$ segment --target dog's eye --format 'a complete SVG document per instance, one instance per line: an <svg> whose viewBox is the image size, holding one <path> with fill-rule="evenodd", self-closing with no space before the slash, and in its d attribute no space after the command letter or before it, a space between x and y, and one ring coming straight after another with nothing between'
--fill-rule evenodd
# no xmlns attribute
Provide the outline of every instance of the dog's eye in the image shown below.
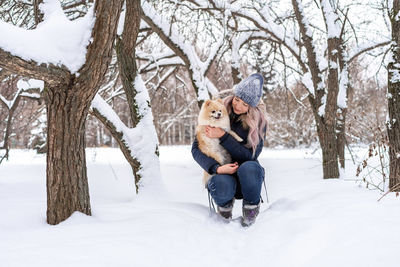
<svg viewBox="0 0 400 267"><path fill-rule="evenodd" d="M212 113L214 114L216 111L213 110Z"/></svg>

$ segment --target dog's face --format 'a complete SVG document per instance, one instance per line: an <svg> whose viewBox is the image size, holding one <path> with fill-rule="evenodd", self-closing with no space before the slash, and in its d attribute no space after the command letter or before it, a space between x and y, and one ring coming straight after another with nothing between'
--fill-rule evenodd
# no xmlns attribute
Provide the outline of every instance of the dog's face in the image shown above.
<svg viewBox="0 0 400 267"><path fill-rule="evenodd" d="M221 99L217 99L219 100L207 100L207 101L203 103L199 116L204 120L211 121L216 121L226 116L228 116L226 109Z"/></svg>

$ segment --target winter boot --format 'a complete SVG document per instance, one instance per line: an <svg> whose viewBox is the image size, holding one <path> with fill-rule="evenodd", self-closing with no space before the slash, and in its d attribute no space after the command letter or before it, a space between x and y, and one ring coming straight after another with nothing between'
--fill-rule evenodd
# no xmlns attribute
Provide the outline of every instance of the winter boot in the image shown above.
<svg viewBox="0 0 400 267"><path fill-rule="evenodd" d="M244 204L242 210L242 216L243 214L242 220L241 222L242 226L246 227L252 225L255 221L259 213L260 203L256 205L254 205Z"/></svg>
<svg viewBox="0 0 400 267"><path fill-rule="evenodd" d="M234 198L229 204L223 207L217 206L218 213L225 219L228 220L232 219L232 211L234 202Z"/></svg>

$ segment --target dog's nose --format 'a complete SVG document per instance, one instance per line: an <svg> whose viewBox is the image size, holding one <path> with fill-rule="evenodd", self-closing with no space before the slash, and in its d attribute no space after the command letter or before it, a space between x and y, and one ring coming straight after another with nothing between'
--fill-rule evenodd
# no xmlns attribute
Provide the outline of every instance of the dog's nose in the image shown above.
<svg viewBox="0 0 400 267"><path fill-rule="evenodd" d="M217 118L220 118L222 114L219 112L217 114Z"/></svg>

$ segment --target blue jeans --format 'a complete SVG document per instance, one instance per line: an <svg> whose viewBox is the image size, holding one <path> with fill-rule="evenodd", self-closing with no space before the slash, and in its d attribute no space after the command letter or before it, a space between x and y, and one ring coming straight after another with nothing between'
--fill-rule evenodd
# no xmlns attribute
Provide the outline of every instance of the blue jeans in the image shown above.
<svg viewBox="0 0 400 267"><path fill-rule="evenodd" d="M218 206L223 207L231 204L232 201L235 196L240 196L239 198L243 197L243 204L257 205L260 201L260 196L262 184L264 177L264 169L257 161L247 161L241 164L236 173L232 175L224 174L218 174L213 176L209 181L207 187L213 199Z"/></svg>

